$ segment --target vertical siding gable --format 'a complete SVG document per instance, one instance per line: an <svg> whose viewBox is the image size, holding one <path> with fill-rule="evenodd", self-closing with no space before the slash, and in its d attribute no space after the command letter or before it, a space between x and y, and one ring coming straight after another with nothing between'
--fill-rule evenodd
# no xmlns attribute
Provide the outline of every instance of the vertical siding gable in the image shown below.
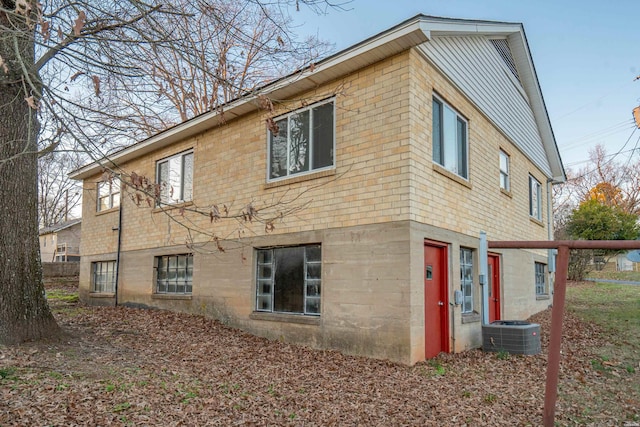
<svg viewBox="0 0 640 427"><path fill-rule="evenodd" d="M495 125L547 175L551 177L551 168L548 161L529 100L525 91L489 38L484 36L459 36L455 37L436 37L420 46L421 51L492 121Z"/></svg>

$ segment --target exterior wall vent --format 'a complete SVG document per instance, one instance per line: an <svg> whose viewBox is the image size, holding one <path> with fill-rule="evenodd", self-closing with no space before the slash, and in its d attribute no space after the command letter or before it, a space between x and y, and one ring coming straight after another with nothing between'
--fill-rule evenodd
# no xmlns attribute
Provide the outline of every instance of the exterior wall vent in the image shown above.
<svg viewBox="0 0 640 427"><path fill-rule="evenodd" d="M516 78L520 81L517 69L508 43L506 39L490 39L491 42L496 50L502 58L508 68Z"/></svg>

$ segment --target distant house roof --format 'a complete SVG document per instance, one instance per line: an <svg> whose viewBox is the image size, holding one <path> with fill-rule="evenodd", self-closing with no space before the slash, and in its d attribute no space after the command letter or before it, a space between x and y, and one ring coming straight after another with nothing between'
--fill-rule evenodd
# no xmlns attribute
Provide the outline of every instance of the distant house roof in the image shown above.
<svg viewBox="0 0 640 427"><path fill-rule="evenodd" d="M79 219L74 219L63 222L47 227L45 227L39 230L39 235L54 233L58 232L67 228L69 228L77 224L81 223L82 219L78 218Z"/></svg>
<svg viewBox="0 0 640 427"><path fill-rule="evenodd" d="M500 36L515 35L514 42L518 44L517 50L522 52L520 59L523 70L522 81L529 97L554 180L563 182L566 177L539 84L522 24L504 22L458 19L429 16L420 14L376 35L324 59L308 67L268 84L252 93L229 102L218 109L204 113L112 154L73 171L70 175L73 179L86 179L101 172L105 168L112 168L138 157L207 130L232 119L260 109L260 103L256 101L260 95L278 99L286 99L299 93L311 89L403 51L429 41L435 36L492 35Z"/></svg>

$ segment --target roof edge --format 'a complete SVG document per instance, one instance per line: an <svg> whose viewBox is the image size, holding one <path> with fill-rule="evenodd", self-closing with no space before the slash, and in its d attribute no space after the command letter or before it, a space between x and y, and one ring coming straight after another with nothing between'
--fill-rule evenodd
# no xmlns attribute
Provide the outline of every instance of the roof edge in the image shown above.
<svg viewBox="0 0 640 427"><path fill-rule="evenodd" d="M217 109L197 116L132 145L72 171L69 175L72 179L80 180L89 178L105 169L117 168L121 164L150 152L205 131L215 126L260 109L256 100L258 96L272 95L285 90L289 92L305 90L305 87L314 87L333 78L331 71L340 65L347 64L352 59L370 56L373 62L379 60L375 53L384 46L391 46L400 52L429 40L428 30L425 25L424 15L418 15L332 55L314 64L270 83L252 93L222 105Z"/></svg>

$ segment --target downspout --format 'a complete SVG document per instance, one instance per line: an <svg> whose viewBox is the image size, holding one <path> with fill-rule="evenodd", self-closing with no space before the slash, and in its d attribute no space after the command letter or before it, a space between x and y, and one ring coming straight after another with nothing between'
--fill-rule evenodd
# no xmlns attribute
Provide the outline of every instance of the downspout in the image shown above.
<svg viewBox="0 0 640 427"><path fill-rule="evenodd" d="M480 263L479 274L480 272L479 281L481 286L482 296L482 324L489 324L489 301L488 276L488 245L486 232L481 231L480 236L479 253Z"/></svg>
<svg viewBox="0 0 640 427"><path fill-rule="evenodd" d="M451 310L451 316L452 336L452 353L456 354L456 343L455 322L455 300L452 304L452 302L449 303Z"/></svg>
<svg viewBox="0 0 640 427"><path fill-rule="evenodd" d="M553 231L552 194L553 179L547 179L547 220L548 240L553 241L554 239ZM554 282L555 274L550 273L555 273L556 269L556 256L559 250L555 249L548 249L548 266L549 294L553 296L554 286Z"/></svg>
<svg viewBox="0 0 640 427"><path fill-rule="evenodd" d="M121 229L122 229L123 201L121 196L119 207L118 224L117 228L118 232L117 241L116 267L115 274L115 282L114 286L115 296L115 304L114 306L118 307L118 292L119 276L121 252L121 242L122 234Z"/></svg>

